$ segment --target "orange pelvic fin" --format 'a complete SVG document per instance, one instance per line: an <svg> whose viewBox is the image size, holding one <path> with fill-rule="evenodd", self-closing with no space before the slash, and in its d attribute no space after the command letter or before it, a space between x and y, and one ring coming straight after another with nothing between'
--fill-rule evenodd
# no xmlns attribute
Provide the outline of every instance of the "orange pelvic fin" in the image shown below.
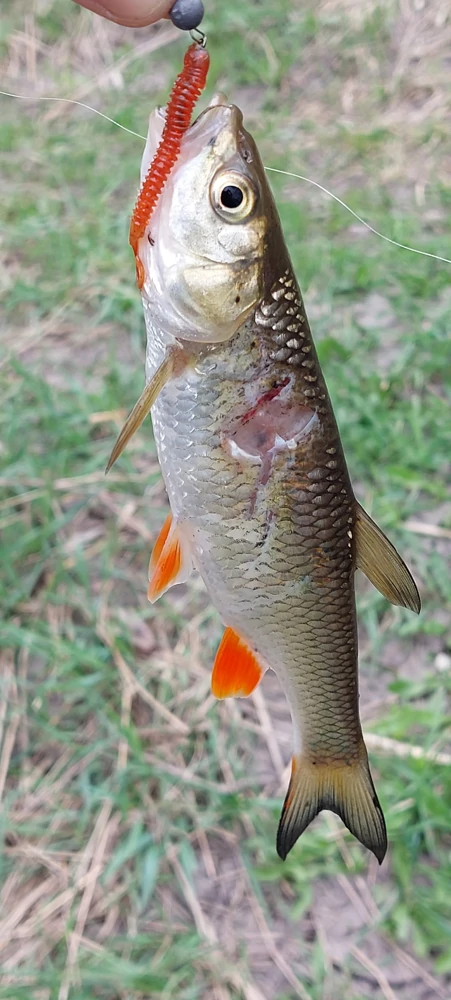
<svg viewBox="0 0 451 1000"><path fill-rule="evenodd" d="M211 685L212 692L219 700L228 697L248 697L257 686L266 669L259 661L256 655L242 638L231 628L227 626L216 655L213 669Z"/></svg>
<svg viewBox="0 0 451 1000"><path fill-rule="evenodd" d="M168 589L172 586L186 581L192 572L193 566L188 544L183 536L182 530L178 524L173 522L172 514L169 514L164 523L156 542L150 559L148 597L149 601L153 603Z"/></svg>
<svg viewBox="0 0 451 1000"><path fill-rule="evenodd" d="M277 850L280 857L284 860L298 838L321 810L328 809L338 814L353 835L366 847L373 852L381 864L387 850L387 838L384 818L370 774L366 750L362 742L361 753L349 762L338 760L318 760L302 755L293 757L291 779L280 820L277 837Z"/></svg>

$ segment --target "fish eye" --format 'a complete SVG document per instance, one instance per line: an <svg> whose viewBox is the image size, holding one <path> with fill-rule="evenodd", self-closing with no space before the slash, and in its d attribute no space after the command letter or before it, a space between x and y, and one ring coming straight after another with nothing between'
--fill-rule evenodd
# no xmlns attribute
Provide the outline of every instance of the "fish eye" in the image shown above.
<svg viewBox="0 0 451 1000"><path fill-rule="evenodd" d="M220 196L220 200L223 207L227 209L234 209L239 207L242 203L244 196L242 191L237 185L226 185L222 190Z"/></svg>
<svg viewBox="0 0 451 1000"><path fill-rule="evenodd" d="M256 204L256 192L247 178L237 173L230 171L220 171L213 179L210 192L211 199L214 210L223 218L230 222L239 222L248 218L252 213Z"/></svg>

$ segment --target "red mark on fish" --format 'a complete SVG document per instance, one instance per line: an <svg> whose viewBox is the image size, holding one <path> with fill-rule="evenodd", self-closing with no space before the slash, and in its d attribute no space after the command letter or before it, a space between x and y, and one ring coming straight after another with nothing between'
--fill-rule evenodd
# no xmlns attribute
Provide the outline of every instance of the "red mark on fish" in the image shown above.
<svg viewBox="0 0 451 1000"><path fill-rule="evenodd" d="M223 435L223 445L226 451L241 464L253 464L261 466L255 488L250 501L250 516L254 511L259 487L266 485L269 479L273 462L277 453L295 449L298 445L300 437L315 415L315 411L306 406L294 405L283 391L291 384L288 376L282 382L263 393L250 410L236 419Z"/></svg>

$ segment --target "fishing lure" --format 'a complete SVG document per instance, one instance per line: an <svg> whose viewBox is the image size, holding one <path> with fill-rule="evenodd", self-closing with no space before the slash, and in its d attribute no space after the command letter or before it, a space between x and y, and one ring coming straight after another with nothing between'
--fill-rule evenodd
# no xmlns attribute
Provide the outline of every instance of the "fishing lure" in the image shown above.
<svg viewBox="0 0 451 1000"><path fill-rule="evenodd" d="M157 201L180 152L182 137L190 125L193 109L205 86L210 62L209 55L205 47L206 37L201 32L202 40L194 42L185 53L183 69L176 79L167 104L165 122L160 142L138 195L130 225L129 242L135 255L137 282L139 289L143 286L145 277L143 265L139 255L139 243L145 233Z"/></svg>

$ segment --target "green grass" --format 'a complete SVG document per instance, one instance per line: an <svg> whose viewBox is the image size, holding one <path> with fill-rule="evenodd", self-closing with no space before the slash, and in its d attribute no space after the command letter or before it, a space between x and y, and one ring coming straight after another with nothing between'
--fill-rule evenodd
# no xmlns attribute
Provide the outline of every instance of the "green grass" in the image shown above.
<svg viewBox="0 0 451 1000"><path fill-rule="evenodd" d="M209 697L209 674L221 627L198 580L170 593L153 608L146 601L147 560L167 507L149 427L144 427L107 480L102 473L120 422L143 388L144 323L126 236L143 143L80 108L0 100L3 157L2 332L0 471L1 599L0 776L4 774L0 906L0 998L56 1000L171 998L359 1000L392 987L413 1000L449 995L451 970L451 767L398 754L404 743L450 755L451 672L436 655L451 653L451 586L449 265L397 249L367 233L347 212L308 184L271 175L282 219L333 399L356 492L406 557L420 584L424 608L419 618L393 607L360 578L362 713L367 731L396 741L393 752L372 751L373 769L388 823L391 852L381 872L333 818L322 816L282 864L275 853L275 833L284 787L280 763L290 758L291 724L275 681L265 678L262 701L217 704ZM207 22L212 60L209 94L218 86L244 107L267 164L305 173L332 189L376 228L397 240L451 258L448 133L443 125L451 100L440 73L447 56L446 39L421 66L402 46L419 17L424 39L437 38L433 3L407 26L394 3L360 12L357 4L242 3L210 3ZM7 3L0 34L3 90L79 97L141 133L151 107L163 101L182 59L183 40L136 59L136 47L151 35L96 22L71 5L39 2L31 22L27 3ZM122 81L111 77L99 88L96 79L123 58ZM405 526L421 520L438 529L429 537ZM267 704L276 750L261 720ZM425 111L431 89L438 100ZM429 91L421 82L426 63Z"/></svg>

